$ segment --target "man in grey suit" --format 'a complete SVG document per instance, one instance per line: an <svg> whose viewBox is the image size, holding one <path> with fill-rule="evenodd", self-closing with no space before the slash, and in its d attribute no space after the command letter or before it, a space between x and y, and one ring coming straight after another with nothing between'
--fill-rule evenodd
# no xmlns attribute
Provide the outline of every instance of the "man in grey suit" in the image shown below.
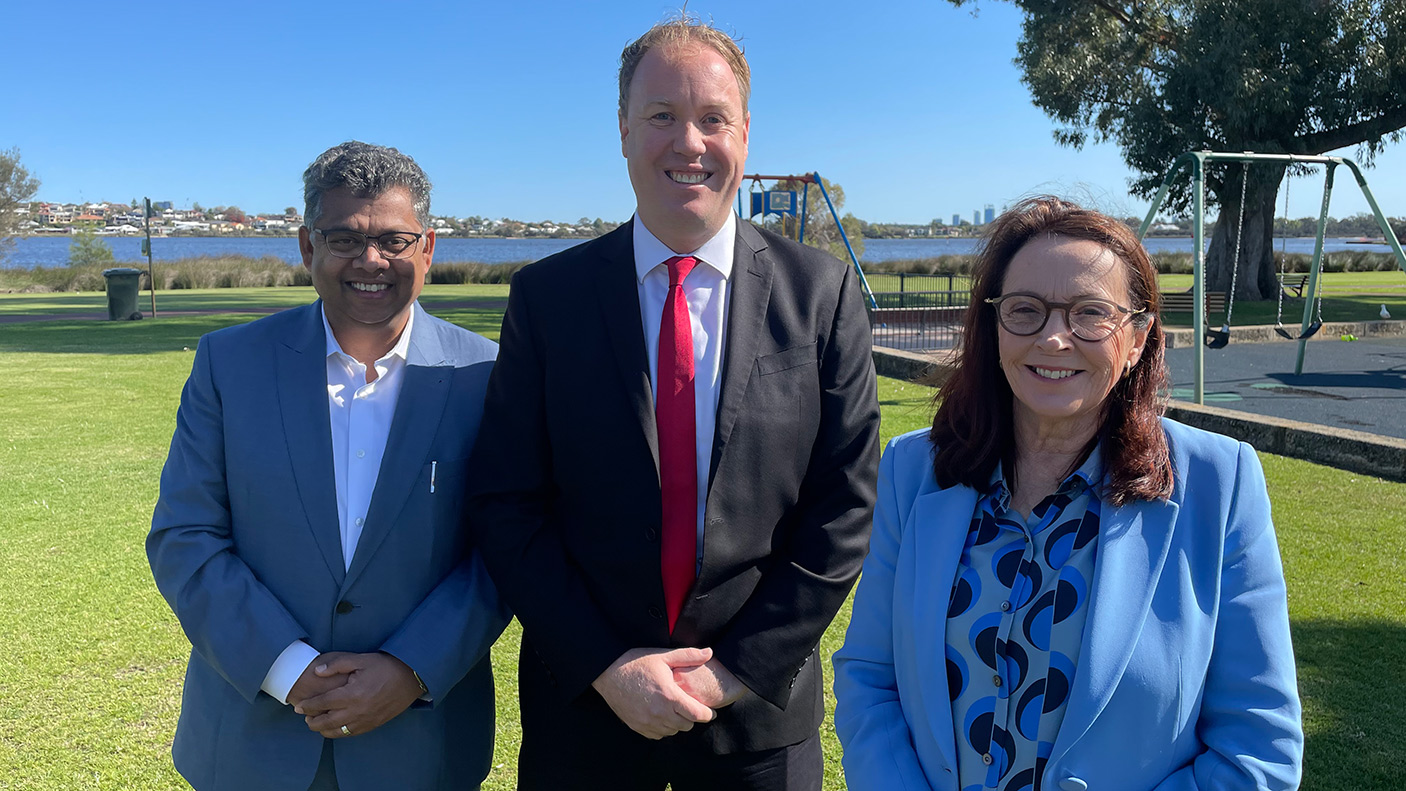
<svg viewBox="0 0 1406 791"><path fill-rule="evenodd" d="M202 337L182 399L146 549L156 581L192 643L173 755L176 767L198 791L476 788L488 772L494 727L493 684L487 651L509 619L468 538L463 520L464 463L475 440L497 344L427 315L417 302L436 245L428 214L430 182L413 160L395 150L351 141L323 153L304 173L306 211L298 242L319 301Z"/></svg>

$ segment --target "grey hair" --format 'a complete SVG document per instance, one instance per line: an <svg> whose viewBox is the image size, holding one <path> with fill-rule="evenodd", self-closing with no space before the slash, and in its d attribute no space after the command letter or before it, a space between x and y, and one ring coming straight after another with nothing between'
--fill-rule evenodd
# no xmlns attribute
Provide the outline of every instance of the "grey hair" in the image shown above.
<svg viewBox="0 0 1406 791"><path fill-rule="evenodd" d="M431 184L427 176L411 157L393 148L355 141L348 141L325 151L310 164L303 174L305 207L304 226L311 230L322 212L322 196L328 191L344 187L359 198L377 198L393 188L404 188L409 192L417 219L423 229L430 226L430 200Z"/></svg>

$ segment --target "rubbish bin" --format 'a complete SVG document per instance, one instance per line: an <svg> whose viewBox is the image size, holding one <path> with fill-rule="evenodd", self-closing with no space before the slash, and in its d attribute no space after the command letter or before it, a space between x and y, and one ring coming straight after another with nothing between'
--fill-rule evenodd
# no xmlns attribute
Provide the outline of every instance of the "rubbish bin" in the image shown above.
<svg viewBox="0 0 1406 791"><path fill-rule="evenodd" d="M128 267L107 268L102 273L106 281L106 288L108 300L108 320L126 320L139 319L143 317L137 306L142 270Z"/></svg>

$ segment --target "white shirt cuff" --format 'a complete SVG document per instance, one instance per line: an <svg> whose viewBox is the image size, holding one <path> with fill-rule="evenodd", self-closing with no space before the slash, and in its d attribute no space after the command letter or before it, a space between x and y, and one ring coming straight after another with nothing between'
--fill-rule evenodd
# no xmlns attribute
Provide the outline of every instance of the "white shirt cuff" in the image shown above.
<svg viewBox="0 0 1406 791"><path fill-rule="evenodd" d="M285 648L270 668L263 681L261 689L281 703L287 703L287 697L291 689L311 663L321 654L303 640L297 640Z"/></svg>

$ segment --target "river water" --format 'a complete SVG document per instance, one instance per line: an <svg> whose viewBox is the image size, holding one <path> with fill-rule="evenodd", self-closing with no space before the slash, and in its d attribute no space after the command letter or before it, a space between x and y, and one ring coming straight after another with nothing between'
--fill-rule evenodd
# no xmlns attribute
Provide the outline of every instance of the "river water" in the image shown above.
<svg viewBox="0 0 1406 791"><path fill-rule="evenodd" d="M153 257L158 261L233 254L257 258L267 256L280 258L292 264L301 263L296 238L238 237L157 237L152 240ZM445 237L438 239L435 260L439 262L469 261L493 264L536 260L569 248L586 240L572 239L490 239ZM980 241L972 238L926 238L922 239L866 239L862 263L869 263L972 254ZM67 236L41 236L16 239L13 248L0 262L0 268L25 268L66 266L71 238ZM119 262L144 261L138 237L103 237ZM1146 245L1150 252L1191 252L1191 238L1154 237L1147 240ZM1324 247L1328 252L1353 251L1391 253L1387 244L1351 244L1345 239L1327 239ZM1312 238L1287 239L1287 252L1312 254L1314 243ZM1281 240L1275 239L1274 248L1279 249Z"/></svg>

